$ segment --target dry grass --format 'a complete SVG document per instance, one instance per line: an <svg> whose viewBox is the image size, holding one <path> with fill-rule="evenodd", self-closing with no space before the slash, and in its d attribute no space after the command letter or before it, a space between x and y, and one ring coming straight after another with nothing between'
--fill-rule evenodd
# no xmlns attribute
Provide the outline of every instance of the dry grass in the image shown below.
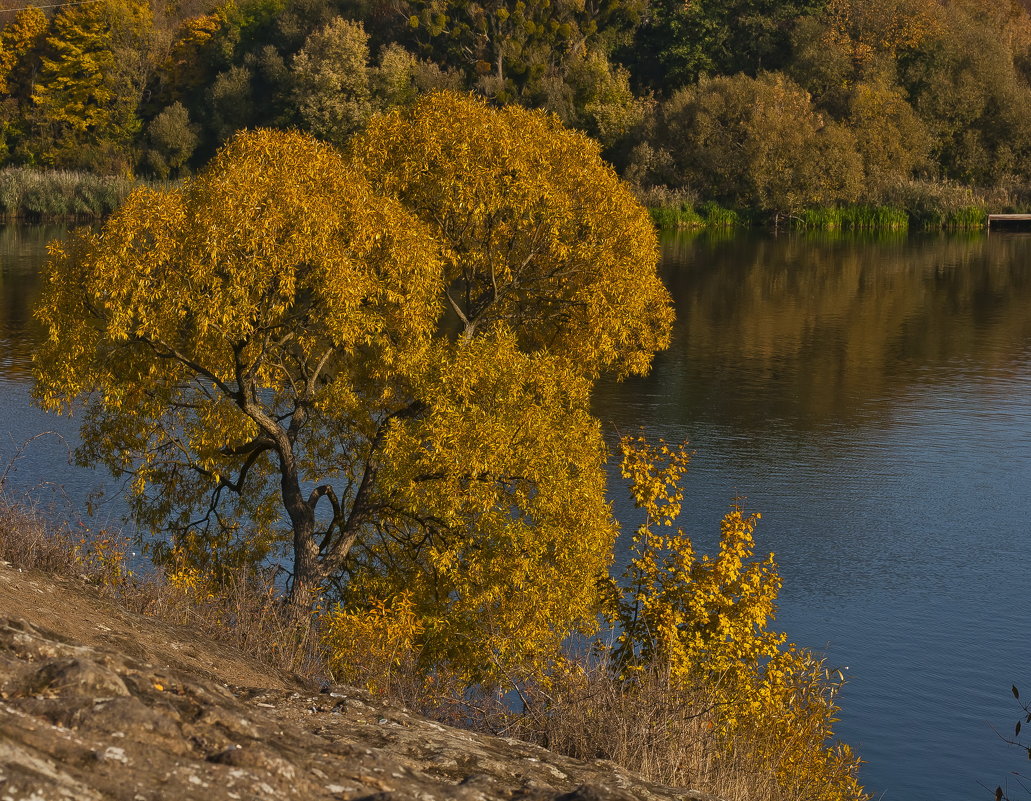
<svg viewBox="0 0 1031 801"><path fill-rule="evenodd" d="M50 525L39 511L9 502L0 492L0 558L15 567L85 581L127 609L173 624L186 624L207 637L233 645L267 665L309 679L324 675L324 658L314 629L299 625L289 617L271 576L257 571L234 576L218 585L189 586L171 579L162 569L153 568L144 575L133 574L128 565L129 540L107 531L93 532L83 528Z"/></svg>
<svg viewBox="0 0 1031 801"><path fill-rule="evenodd" d="M602 660L580 657L552 679L550 685L522 691L525 709L521 714L497 714L494 722L505 721L498 733L515 736L581 760L607 759L659 783L711 793L728 801L798 801L797 788L784 788L776 775L777 760L769 760L770 749L739 737L729 740L714 734L719 712L704 688L674 689L667 674L660 670L643 671L633 682L618 680L611 667Z"/></svg>

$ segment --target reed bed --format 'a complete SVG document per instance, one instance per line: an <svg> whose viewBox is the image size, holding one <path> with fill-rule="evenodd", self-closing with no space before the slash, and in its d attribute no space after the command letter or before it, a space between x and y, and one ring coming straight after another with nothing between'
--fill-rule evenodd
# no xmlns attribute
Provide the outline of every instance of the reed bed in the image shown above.
<svg viewBox="0 0 1031 801"><path fill-rule="evenodd" d="M670 230L690 228L697 229L720 229L731 228L745 223L745 217L742 212L724 207L711 200L697 205L693 197L684 197L674 193L658 195L652 191L639 199L647 207L656 226L661 230Z"/></svg>
<svg viewBox="0 0 1031 801"><path fill-rule="evenodd" d="M805 230L879 231L906 231L909 227L910 221L909 216L905 210L896 206L861 204L841 207L820 207L806 210L793 219L793 227Z"/></svg>
<svg viewBox="0 0 1031 801"><path fill-rule="evenodd" d="M76 220L99 219L113 212L138 183L135 179L124 176L100 175L86 172L63 170L39 170L23 167L8 167L0 170L0 217L9 220L23 219L35 221L50 220Z"/></svg>

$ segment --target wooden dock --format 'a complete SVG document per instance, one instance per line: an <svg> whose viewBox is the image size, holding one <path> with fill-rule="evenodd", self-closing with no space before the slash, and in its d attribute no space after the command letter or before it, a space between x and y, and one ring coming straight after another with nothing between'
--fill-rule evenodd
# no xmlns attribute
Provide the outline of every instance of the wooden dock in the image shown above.
<svg viewBox="0 0 1031 801"><path fill-rule="evenodd" d="M1018 225L1031 227L1031 214L989 214L987 218L987 230L990 232L994 223L1000 223L1004 225Z"/></svg>

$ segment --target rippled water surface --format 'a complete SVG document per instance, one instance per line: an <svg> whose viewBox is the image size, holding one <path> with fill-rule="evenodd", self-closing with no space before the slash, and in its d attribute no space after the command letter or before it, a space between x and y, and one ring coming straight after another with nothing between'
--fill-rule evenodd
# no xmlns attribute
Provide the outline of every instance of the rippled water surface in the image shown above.
<svg viewBox="0 0 1031 801"><path fill-rule="evenodd" d="M721 516L734 497L764 516L757 532L760 549L776 552L785 579L779 622L795 642L823 650L832 666L849 668L838 733L865 757L864 781L880 797L910 801L991 798L995 787L1027 764L1026 755L1002 743L992 726L1007 734L1017 718L1009 684L1031 684L1031 643L1026 633L1031 552L1031 235L976 236L819 239L805 236L670 237L664 244L664 276L677 301L676 340L648 378L602 387L595 405L611 438L643 428L671 439L689 439L696 453L688 479L684 525L700 543L712 543ZM76 508L105 478L65 464L67 443L74 444L75 422L47 417L29 406L28 362L39 332L31 319L43 243L62 230L0 228L0 421L0 456L5 462L20 441L46 429L59 432L30 443L7 483L11 492L30 490L37 502ZM621 517L633 517L616 490L614 496ZM99 508L113 515L120 506L114 500Z"/></svg>

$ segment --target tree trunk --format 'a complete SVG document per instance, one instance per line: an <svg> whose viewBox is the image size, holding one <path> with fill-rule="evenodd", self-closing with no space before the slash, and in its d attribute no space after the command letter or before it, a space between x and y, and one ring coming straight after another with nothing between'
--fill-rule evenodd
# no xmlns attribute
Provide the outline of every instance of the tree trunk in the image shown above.
<svg viewBox="0 0 1031 801"><path fill-rule="evenodd" d="M293 577L287 602L290 617L296 622L308 621L304 624L309 627L311 614L318 595L319 586L323 577L315 539L315 520L314 509L303 495L292 453L280 453L280 458L282 498L292 524L293 536Z"/></svg>

